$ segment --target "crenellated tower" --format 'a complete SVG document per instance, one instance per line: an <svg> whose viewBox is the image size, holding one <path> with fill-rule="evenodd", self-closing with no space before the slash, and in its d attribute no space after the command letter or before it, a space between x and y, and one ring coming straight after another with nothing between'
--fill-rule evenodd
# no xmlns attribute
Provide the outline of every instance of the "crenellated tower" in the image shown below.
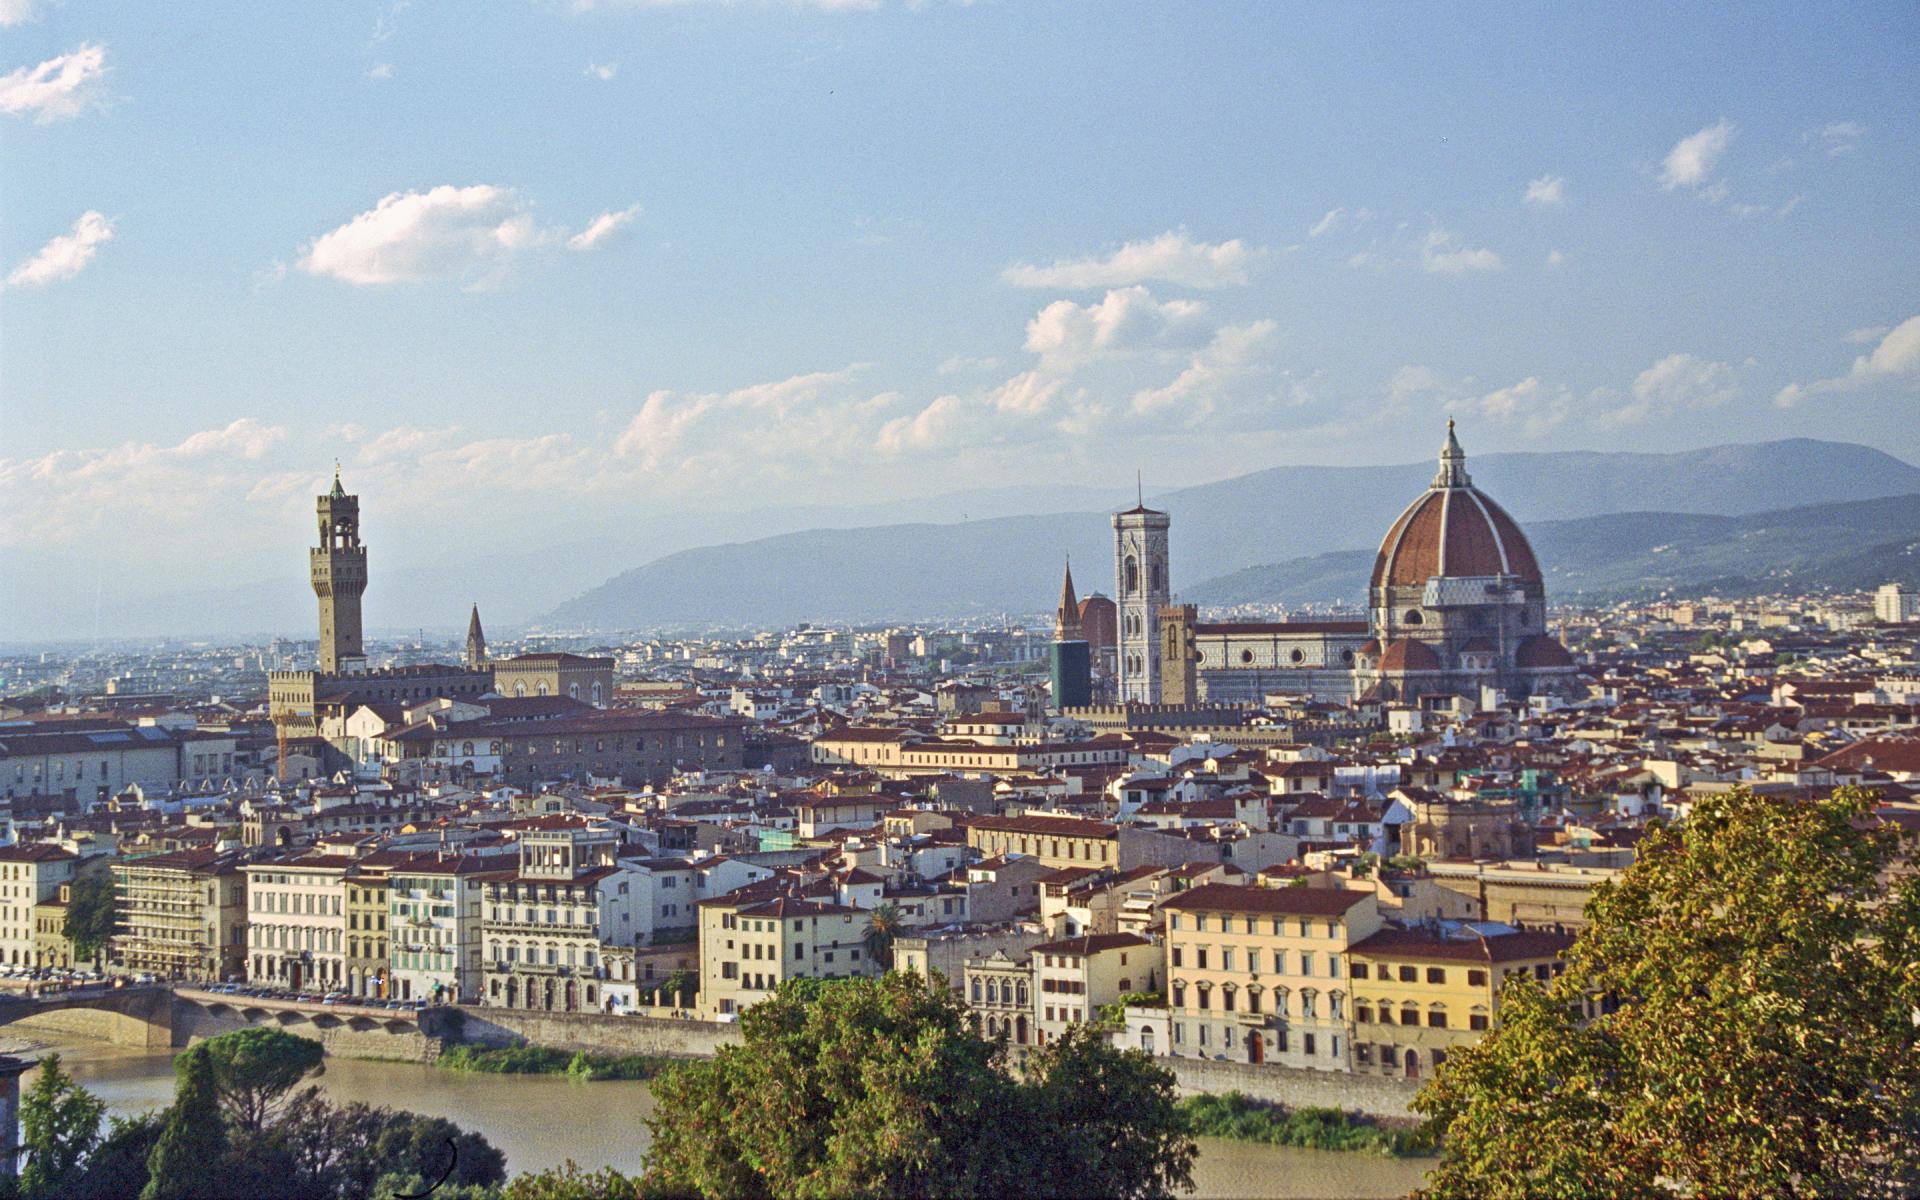
<svg viewBox="0 0 1920 1200"><path fill-rule="evenodd" d="M368 580L367 555L360 539L358 497L344 493L337 465L331 491L317 498L319 543L310 553L311 581L319 603L318 671L324 675L359 674L365 671L361 602Z"/></svg>

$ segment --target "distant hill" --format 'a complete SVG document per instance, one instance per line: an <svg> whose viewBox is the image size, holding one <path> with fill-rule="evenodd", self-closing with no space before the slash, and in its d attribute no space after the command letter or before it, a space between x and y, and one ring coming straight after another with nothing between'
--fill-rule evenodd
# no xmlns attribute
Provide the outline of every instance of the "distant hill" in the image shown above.
<svg viewBox="0 0 1920 1200"><path fill-rule="evenodd" d="M1111 535L1106 511L1091 511L969 521L812 530L681 551L632 568L558 606L540 621L546 628L585 630L770 625L806 620L880 621L1040 611L1056 596L1062 557L1071 552L1081 593L1111 590ZM1253 599L1291 603L1308 590L1317 598L1359 603L1371 551L1398 512L1430 482L1435 466L1426 462L1387 467L1280 467L1149 498L1171 513L1174 583L1182 599L1212 604L1266 585L1249 580L1229 586L1221 578L1270 563L1278 587ZM1678 514L1728 517L1777 510L1785 503L1811 505L1920 494L1920 469L1867 446L1797 439L1663 454L1572 452L1470 456L1470 474L1531 530L1552 521L1659 510Z"/></svg>
<svg viewBox="0 0 1920 1200"><path fill-rule="evenodd" d="M1736 517L1666 512L1634 512L1532 524L1526 531L1545 570L1549 599L1606 600L1653 596L1664 592L1740 596L1797 588L1863 589L1896 579L1920 584L1920 494L1898 497L1808 506ZM1363 596L1375 551L1367 550L1307 557L1237 571L1184 588L1181 599L1202 605L1349 602Z"/></svg>

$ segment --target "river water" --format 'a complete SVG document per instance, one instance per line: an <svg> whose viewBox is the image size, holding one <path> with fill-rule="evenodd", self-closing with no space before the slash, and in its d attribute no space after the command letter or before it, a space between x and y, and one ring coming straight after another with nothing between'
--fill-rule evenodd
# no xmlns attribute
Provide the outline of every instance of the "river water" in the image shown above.
<svg viewBox="0 0 1920 1200"><path fill-rule="evenodd" d="M318 1083L336 1102L358 1101L444 1117L481 1133L507 1154L509 1172L545 1169L571 1158L585 1167L608 1165L632 1174L641 1168L649 1137L644 1121L654 1104L646 1083L622 1081L580 1083L553 1076L510 1076L449 1071L415 1064L329 1059ZM1203 1138L1194 1173L1196 1197L1301 1198L1378 1198L1403 1196L1420 1184L1424 1163L1363 1154L1315 1151ZM173 1097L172 1055L129 1050L90 1040L62 1038L14 1045L14 1052L59 1050L64 1065L85 1086L106 1101L111 1114L130 1114L164 1106ZM23 1093L35 1076L21 1079Z"/></svg>

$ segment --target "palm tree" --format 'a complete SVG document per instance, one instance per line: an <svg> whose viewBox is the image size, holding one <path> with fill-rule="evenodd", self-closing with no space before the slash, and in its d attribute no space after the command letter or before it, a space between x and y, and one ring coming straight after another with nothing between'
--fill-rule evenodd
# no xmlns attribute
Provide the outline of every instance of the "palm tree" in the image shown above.
<svg viewBox="0 0 1920 1200"><path fill-rule="evenodd" d="M870 919L863 940L870 958L880 962L883 967L892 967L892 943L903 927L901 915L896 906L890 903L883 903L871 912Z"/></svg>

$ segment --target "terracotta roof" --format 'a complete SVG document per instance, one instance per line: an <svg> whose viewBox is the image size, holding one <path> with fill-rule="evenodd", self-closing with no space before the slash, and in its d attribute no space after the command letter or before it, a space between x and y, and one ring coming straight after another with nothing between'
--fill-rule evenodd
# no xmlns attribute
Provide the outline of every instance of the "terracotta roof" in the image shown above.
<svg viewBox="0 0 1920 1200"><path fill-rule="evenodd" d="M1277 915L1338 917L1373 895L1370 891L1297 887L1270 888L1221 884L1208 884L1188 890L1168 901L1163 907L1183 911L1244 913L1248 912Z"/></svg>
<svg viewBox="0 0 1920 1200"><path fill-rule="evenodd" d="M1573 658L1558 640L1548 635L1540 634L1525 639L1516 651L1515 666L1525 669L1538 669L1568 667L1573 665Z"/></svg>
<svg viewBox="0 0 1920 1200"><path fill-rule="evenodd" d="M1410 639L1399 639L1390 644L1380 658L1378 666L1381 671L1436 671L1441 669L1441 662L1435 651L1424 643Z"/></svg>
<svg viewBox="0 0 1920 1200"><path fill-rule="evenodd" d="M1032 946L1027 954L1052 954L1079 957L1086 957L1110 950L1149 947L1153 945L1150 941L1132 933L1113 933L1088 935Z"/></svg>
<svg viewBox="0 0 1920 1200"><path fill-rule="evenodd" d="M1495 963L1553 957L1564 953L1574 942L1574 935L1541 930L1524 930L1488 936L1446 937L1433 930L1388 928L1376 933L1349 948L1349 955L1358 957Z"/></svg>
<svg viewBox="0 0 1920 1200"><path fill-rule="evenodd" d="M1423 585L1430 577L1512 575L1533 583L1541 583L1541 572L1531 548L1514 519L1483 493L1471 486L1434 487L1413 502L1394 523L1383 540L1369 585Z"/></svg>

